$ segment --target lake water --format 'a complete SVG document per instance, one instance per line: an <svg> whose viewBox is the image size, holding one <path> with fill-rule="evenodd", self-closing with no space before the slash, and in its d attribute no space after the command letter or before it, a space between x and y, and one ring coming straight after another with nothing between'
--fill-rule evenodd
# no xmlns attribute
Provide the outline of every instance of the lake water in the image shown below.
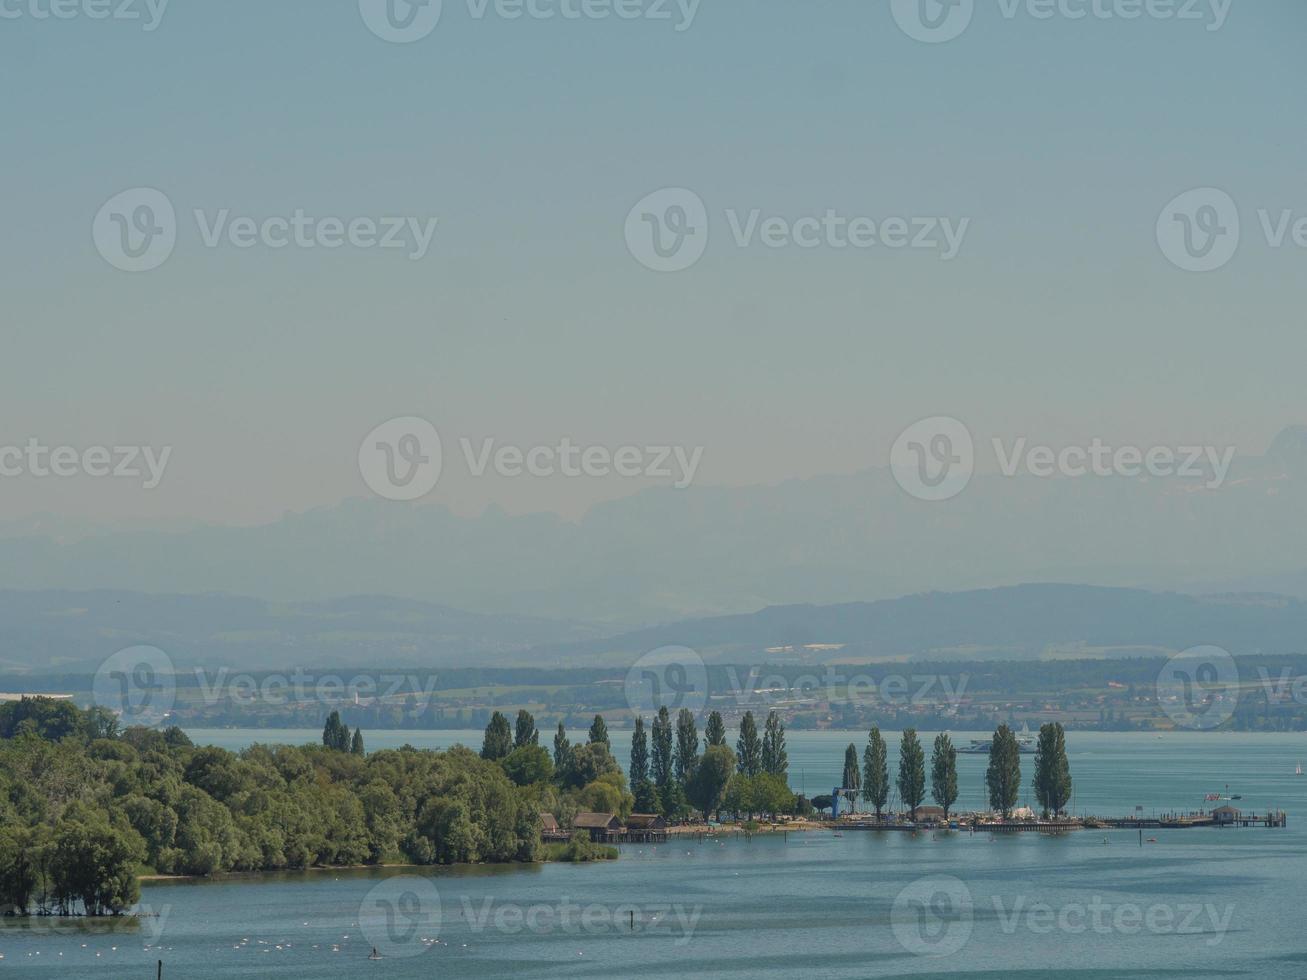
<svg viewBox="0 0 1307 980"><path fill-rule="evenodd" d="M198 980L268 976L294 978L543 977L735 978L972 976L1037 978L1307 976L1307 937L1300 926L1307 889L1307 777L1295 777L1294 766L1307 752L1307 735L1140 735L1071 733L1068 738L1078 811L1108 814L1203 807L1203 793L1229 790L1245 809L1285 808L1291 816L1288 829L1159 830L1141 847L1136 834L1082 832L1061 836L822 832L625 847L620 861L603 865L311 873L209 882L151 883L142 902L157 917L107 934L83 934L63 927L0 925L0 969L31 977L155 977L155 961L165 960L165 977ZM862 733L790 733L790 760L796 788L804 769L809 792L830 791L841 769L843 744L864 742ZM372 733L370 747L478 743L479 733ZM984 756L959 758L964 803L979 803ZM191 733L197 740L238 747L254 733ZM615 750L625 759L624 733L614 733ZM368 961L374 945L385 958Z"/></svg>

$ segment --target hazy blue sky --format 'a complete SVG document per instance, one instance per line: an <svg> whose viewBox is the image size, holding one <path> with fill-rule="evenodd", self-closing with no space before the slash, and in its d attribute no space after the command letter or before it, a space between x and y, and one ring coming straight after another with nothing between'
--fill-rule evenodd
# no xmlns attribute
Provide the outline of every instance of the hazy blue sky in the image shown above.
<svg viewBox="0 0 1307 980"><path fill-rule="evenodd" d="M147 493L128 480L0 479L0 518L45 511L101 519L256 521L366 493L355 455L365 433L394 415L426 416L445 437L446 473L429 499L472 513L487 504L575 514L594 500L633 492L639 481L470 478L456 456L458 436L512 443L704 446L699 483L754 483L883 465L897 433L921 416L956 415L981 439L1195 441L1261 452L1282 424L1305 421L1304 248L1267 246L1256 210L1307 216L1307 133L1302 125L1307 7L1297 0L1236 0L1219 31L1208 21L1005 16L1001 0L978 0L970 28L949 43L922 44L899 29L886 0L704 0L687 31L668 21L476 19L464 0L446 0L439 26L414 44L386 44L366 28L356 0L173 0L154 32L133 21L35 18L50 0L1 0L5 223L0 237L6 364L0 444L173 446L166 480ZM402 251L204 247L192 210L244 214L439 218L429 254L415 262ZM925 250L736 247L725 211L767 215L938 216L971 221L956 259ZM1209 274L1184 273L1164 258L1154 232L1161 208L1183 190L1221 187L1239 203L1244 241L1231 263ZM632 205L662 187L692 188L708 205L711 239L702 260L682 273L653 273L628 253L622 230ZM172 258L151 272L122 273L96 253L91 221L111 196L142 185L166 193L181 226Z"/></svg>

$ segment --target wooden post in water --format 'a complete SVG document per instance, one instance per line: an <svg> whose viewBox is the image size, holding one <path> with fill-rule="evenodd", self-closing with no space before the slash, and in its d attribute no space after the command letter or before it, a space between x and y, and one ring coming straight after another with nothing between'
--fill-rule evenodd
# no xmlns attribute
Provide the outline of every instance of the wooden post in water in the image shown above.
<svg viewBox="0 0 1307 980"><path fill-rule="evenodd" d="M157 967L157 976L158 980L162 980L162 975L163 965L162 960L159 960Z"/></svg>

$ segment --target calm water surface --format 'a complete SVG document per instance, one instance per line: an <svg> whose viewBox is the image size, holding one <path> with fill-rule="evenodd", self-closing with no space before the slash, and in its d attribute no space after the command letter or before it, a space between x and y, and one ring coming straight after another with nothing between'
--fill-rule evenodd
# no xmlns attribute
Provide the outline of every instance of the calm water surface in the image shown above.
<svg viewBox="0 0 1307 980"><path fill-rule="evenodd" d="M35 977L152 977L159 957L169 978L550 977L944 977L1307 977L1307 936L1302 926L1307 887L1306 780L1293 767L1307 752L1307 736L1072 734L1069 740L1078 811L1107 814L1202 807L1202 794L1230 788L1245 809L1285 808L1291 816L1286 830L1160 830L1141 848L1136 834L1083 832L1060 837L1024 834L992 839L987 834L811 833L623 848L622 860L605 865L425 870L417 880L400 871L324 872L195 883L147 884L142 903L157 916L137 928L94 935L0 924L0 970ZM789 737L793 783L804 770L809 792L829 791L840 770L843 745L865 739L852 733L792 733ZM479 741L479 733L374 733L369 748L410 743L426 747ZM979 801L984 757L961 757L964 803ZM193 732L196 740L237 747L269 733ZM379 944L386 958L369 962L369 950ZM622 758L628 748L615 732L615 749Z"/></svg>

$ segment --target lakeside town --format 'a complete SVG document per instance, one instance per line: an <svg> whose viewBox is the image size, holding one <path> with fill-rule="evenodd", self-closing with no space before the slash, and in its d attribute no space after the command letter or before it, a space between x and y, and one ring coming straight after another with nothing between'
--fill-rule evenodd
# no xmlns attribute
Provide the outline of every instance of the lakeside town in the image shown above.
<svg viewBox="0 0 1307 980"><path fill-rule="evenodd" d="M992 731L1000 724L1034 729L1053 721L1068 731L1166 732L1175 728L1174 708L1183 702L1184 691L1158 685L1168 659L1147 657L1132 659L797 665L710 665L703 669L706 707L737 728L746 713L776 713L791 731L894 729ZM181 671L163 681L173 696L134 706L136 719L149 723L194 728L317 729L334 710L351 726L372 730L448 731L484 728L496 710L511 715L524 709L545 724L583 729L600 712L615 730L631 730L637 714L625 695L626 669L469 668L435 672L371 669L279 672ZM1230 702L1219 729L1237 731L1307 731L1307 656L1234 657L1238 678L1211 698ZM93 678L86 676L0 675L1 701L34 694L69 699L86 708L95 701Z"/></svg>

